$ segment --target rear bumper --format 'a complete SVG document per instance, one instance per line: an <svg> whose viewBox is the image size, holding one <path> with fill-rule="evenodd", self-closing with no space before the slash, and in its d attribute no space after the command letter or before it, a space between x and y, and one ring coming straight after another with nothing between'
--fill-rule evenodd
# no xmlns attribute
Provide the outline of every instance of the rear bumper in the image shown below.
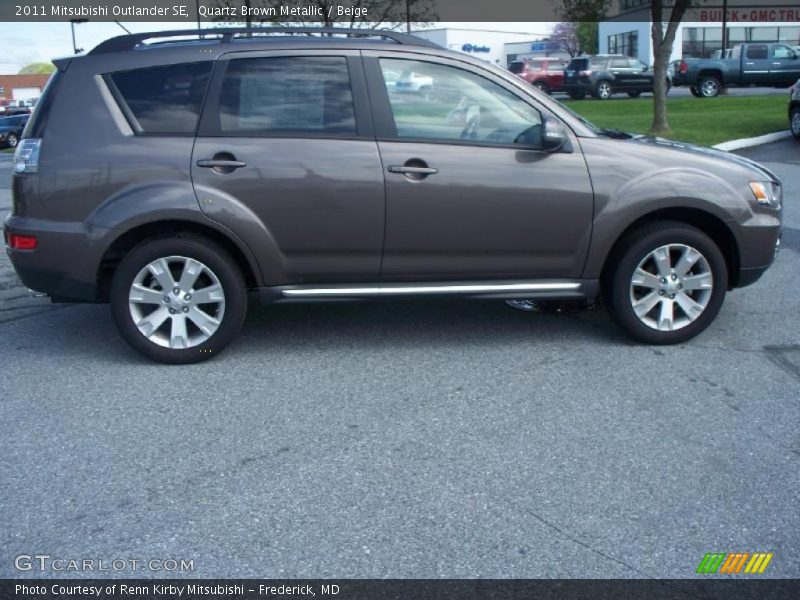
<svg viewBox="0 0 800 600"><path fill-rule="evenodd" d="M5 218L4 231L37 237L37 247L33 250L19 250L8 247L6 235L6 251L17 274L25 286L36 292L50 296L55 301L93 302L98 300L97 279L99 261L97 245L91 242L92 234L82 223L66 223L29 219L11 215Z"/></svg>

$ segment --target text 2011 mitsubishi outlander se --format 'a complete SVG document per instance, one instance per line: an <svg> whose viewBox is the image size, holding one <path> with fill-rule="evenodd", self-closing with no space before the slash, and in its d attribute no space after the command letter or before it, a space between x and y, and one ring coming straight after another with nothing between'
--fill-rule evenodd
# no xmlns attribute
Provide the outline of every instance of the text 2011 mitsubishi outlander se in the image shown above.
<svg viewBox="0 0 800 600"><path fill-rule="evenodd" d="M773 261L781 227L782 185L772 173L753 162L718 151L597 128L508 72L413 37L390 32L334 30L341 35L293 35L311 30L272 28L267 35L225 28L198 37L196 31L129 35L107 40L85 56L56 60L57 69L21 139L14 159L13 210L4 223L7 250L23 284L58 301L108 302L124 339L144 355L169 363L188 363L212 356L229 344L242 325L250 290L274 300L343 299L440 294L505 299L602 298L618 324L637 340L657 345L685 341L702 331L717 316L727 290L754 283ZM423 93L400 93L386 81L397 77L427 77L433 84Z"/></svg>

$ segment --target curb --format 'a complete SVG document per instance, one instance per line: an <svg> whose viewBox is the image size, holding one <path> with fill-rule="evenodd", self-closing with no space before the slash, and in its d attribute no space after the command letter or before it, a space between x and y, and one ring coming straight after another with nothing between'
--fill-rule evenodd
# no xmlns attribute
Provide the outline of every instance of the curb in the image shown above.
<svg viewBox="0 0 800 600"><path fill-rule="evenodd" d="M713 148L726 151L732 151L751 147L774 142L791 137L791 131L787 130L749 138L745 138L728 141L713 146Z"/></svg>

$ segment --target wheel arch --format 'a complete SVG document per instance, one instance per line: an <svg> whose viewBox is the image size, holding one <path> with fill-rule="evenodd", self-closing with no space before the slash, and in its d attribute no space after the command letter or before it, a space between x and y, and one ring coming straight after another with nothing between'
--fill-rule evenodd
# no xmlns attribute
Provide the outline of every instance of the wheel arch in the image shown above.
<svg viewBox="0 0 800 600"><path fill-rule="evenodd" d="M238 240L231 234L223 232L212 226L185 219L167 219L138 224L118 234L105 250L98 266L96 277L98 300L108 301L112 277L116 268L124 255L143 241L150 239L179 237L188 235L201 237L214 241L232 255L245 279L245 283L248 288L255 288L261 285L259 269L254 259Z"/></svg>
<svg viewBox="0 0 800 600"><path fill-rule="evenodd" d="M703 78L708 77L714 77L720 82L720 86L724 84L724 79L723 74L721 70L717 68L706 68L698 72L697 79L697 85L701 82Z"/></svg>
<svg viewBox="0 0 800 600"><path fill-rule="evenodd" d="M695 227L710 237L719 248L724 257L728 274L728 288L732 289L738 282L740 259L738 243L731 229L717 216L701 209L685 207L671 207L658 209L647 213L639 217L625 227L617 236L603 262L600 276L601 282L606 281L611 273L611 268L618 256L624 240L630 233L646 224L661 221L676 221Z"/></svg>

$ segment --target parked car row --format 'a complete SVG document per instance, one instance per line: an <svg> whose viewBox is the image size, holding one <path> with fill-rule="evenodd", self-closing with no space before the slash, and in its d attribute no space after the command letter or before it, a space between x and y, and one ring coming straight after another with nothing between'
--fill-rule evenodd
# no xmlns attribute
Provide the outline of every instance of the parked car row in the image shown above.
<svg viewBox="0 0 800 600"><path fill-rule="evenodd" d="M694 96L707 98L716 96L726 87L740 86L785 87L791 86L800 76L800 52L785 44L777 43L746 43L737 45L725 52L723 58L697 59L688 58L674 63L675 74L673 84L677 86L689 86L691 92Z"/></svg>
<svg viewBox="0 0 800 600"><path fill-rule="evenodd" d="M35 100L0 100L0 117L10 116L14 115L31 114L37 101Z"/></svg>
<svg viewBox="0 0 800 600"><path fill-rule="evenodd" d="M573 58L568 62L562 59L546 58L514 61L509 66L510 71L545 93L566 92L572 99L579 100L589 95L602 100L609 99L613 94L624 93L634 98L644 93L654 92L654 73L650 67L637 59L617 54L606 54ZM671 73L668 73L666 83L668 91L671 86Z"/></svg>

